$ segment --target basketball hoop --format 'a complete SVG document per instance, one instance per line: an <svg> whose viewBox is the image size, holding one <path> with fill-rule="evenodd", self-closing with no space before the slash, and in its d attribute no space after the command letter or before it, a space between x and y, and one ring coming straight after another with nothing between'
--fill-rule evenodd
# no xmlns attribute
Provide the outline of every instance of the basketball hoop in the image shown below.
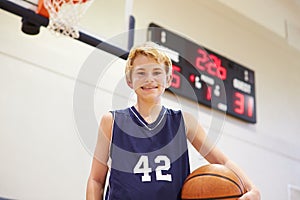
<svg viewBox="0 0 300 200"><path fill-rule="evenodd" d="M56 33L68 36L75 38L79 38L79 30L78 26L81 18L87 9L94 0L39 0L37 13L45 17L49 18L49 24L47 28Z"/></svg>

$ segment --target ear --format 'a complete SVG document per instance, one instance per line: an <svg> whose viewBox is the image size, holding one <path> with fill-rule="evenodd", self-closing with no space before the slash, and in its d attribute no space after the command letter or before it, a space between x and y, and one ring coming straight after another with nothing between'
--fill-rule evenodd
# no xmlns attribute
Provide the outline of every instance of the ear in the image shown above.
<svg viewBox="0 0 300 200"><path fill-rule="evenodd" d="M128 86L132 89L133 89L133 86L131 81L127 80L126 81Z"/></svg>
<svg viewBox="0 0 300 200"><path fill-rule="evenodd" d="M170 87L172 83L173 77L172 75L168 75L167 77L166 84L166 88L169 88Z"/></svg>

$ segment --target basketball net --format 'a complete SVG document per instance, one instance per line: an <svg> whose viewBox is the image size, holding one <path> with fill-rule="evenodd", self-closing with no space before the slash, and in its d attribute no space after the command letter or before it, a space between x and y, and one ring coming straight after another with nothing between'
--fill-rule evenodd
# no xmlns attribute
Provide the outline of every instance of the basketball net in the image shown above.
<svg viewBox="0 0 300 200"><path fill-rule="evenodd" d="M94 0L39 0L37 13L46 17L50 19L47 28L56 33L64 35L75 38L79 38L79 22L82 17L88 8Z"/></svg>

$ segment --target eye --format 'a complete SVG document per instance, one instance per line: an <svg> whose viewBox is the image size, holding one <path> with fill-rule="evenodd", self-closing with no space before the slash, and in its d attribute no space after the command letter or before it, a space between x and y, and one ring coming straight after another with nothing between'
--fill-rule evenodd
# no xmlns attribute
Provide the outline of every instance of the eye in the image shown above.
<svg viewBox="0 0 300 200"><path fill-rule="evenodd" d="M143 76L141 75L145 75L145 72L141 71L137 72L137 74Z"/></svg>
<svg viewBox="0 0 300 200"><path fill-rule="evenodd" d="M160 71L157 71L153 72L153 75L157 75L155 76L162 74L162 72Z"/></svg>

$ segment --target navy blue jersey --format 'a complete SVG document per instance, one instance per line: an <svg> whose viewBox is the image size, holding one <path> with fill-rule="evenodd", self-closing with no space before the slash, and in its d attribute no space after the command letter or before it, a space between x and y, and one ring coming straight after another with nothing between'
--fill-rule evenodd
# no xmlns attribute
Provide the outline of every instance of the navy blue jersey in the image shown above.
<svg viewBox="0 0 300 200"><path fill-rule="evenodd" d="M181 111L176 111L162 107L159 115L156 121L150 124L146 122L133 106L128 109L113 111L114 122L111 146L110 150L111 164L109 182L106 194L106 200L114 200L118 199L127 200L175 200L180 199L180 191L184 181L190 172L186 133L183 118Z"/></svg>

